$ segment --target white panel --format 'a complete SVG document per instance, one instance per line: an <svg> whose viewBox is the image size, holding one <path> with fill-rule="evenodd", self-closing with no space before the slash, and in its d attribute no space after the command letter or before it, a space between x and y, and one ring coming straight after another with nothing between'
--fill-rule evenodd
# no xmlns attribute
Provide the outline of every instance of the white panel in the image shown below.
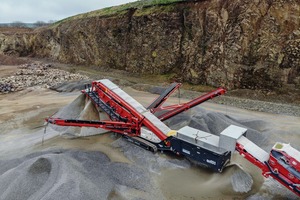
<svg viewBox="0 0 300 200"><path fill-rule="evenodd" d="M104 79L96 81L101 83L111 90L112 90L116 88L117 88L119 87L108 79Z"/></svg>
<svg viewBox="0 0 300 200"><path fill-rule="evenodd" d="M245 137L243 136L239 138L237 142L242 145L243 145L245 150L250 154L261 162L263 163L269 159L269 154L265 151L259 147L251 141Z"/></svg>
<svg viewBox="0 0 300 200"><path fill-rule="evenodd" d="M153 124L162 132L166 135L172 130L160 120L154 115L149 111L142 113L145 117L146 118Z"/></svg>
<svg viewBox="0 0 300 200"><path fill-rule="evenodd" d="M222 148L219 147L219 137L215 135L187 126L184 127L177 131L177 136L178 138L190 143L195 144L195 145L212 151L218 153L224 153L226 150Z"/></svg>
<svg viewBox="0 0 300 200"><path fill-rule="evenodd" d="M221 135L223 135L236 139L240 138L242 135L246 133L247 129L245 128L239 127L234 125L230 125L230 126L223 130L220 134Z"/></svg>
<svg viewBox="0 0 300 200"><path fill-rule="evenodd" d="M162 142L161 141L154 133L149 130L145 128L141 128L141 137L156 143Z"/></svg>
<svg viewBox="0 0 300 200"><path fill-rule="evenodd" d="M229 151L233 152L235 151L236 143L237 139L241 137L242 135L246 133L247 129L233 125L230 125L230 126L223 130L220 134L220 141L219 146Z"/></svg>
<svg viewBox="0 0 300 200"><path fill-rule="evenodd" d="M293 148L290 144L280 143L279 142L277 143L273 146L273 150L274 149L278 151L283 151L287 153L289 155L295 159L299 162L300 162L300 153L297 149ZM280 148L277 147L282 147Z"/></svg>

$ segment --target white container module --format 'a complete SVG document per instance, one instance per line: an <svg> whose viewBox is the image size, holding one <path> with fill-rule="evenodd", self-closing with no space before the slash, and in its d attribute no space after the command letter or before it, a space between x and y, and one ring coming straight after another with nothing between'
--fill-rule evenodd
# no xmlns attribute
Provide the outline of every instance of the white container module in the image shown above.
<svg viewBox="0 0 300 200"><path fill-rule="evenodd" d="M235 150L237 140L242 136L246 134L247 130L246 128L239 127L234 125L230 125L230 126L223 130L220 134L220 138L219 145L220 147L232 152L236 151Z"/></svg>
<svg viewBox="0 0 300 200"><path fill-rule="evenodd" d="M178 138L198 146L212 151L218 153L227 151L234 152L235 150L237 140L247 133L247 129L245 128L240 127L233 125L231 125L225 129L220 133L220 137L200 130L187 126L184 127L179 130L178 129L177 136Z"/></svg>
<svg viewBox="0 0 300 200"><path fill-rule="evenodd" d="M219 153L223 153L227 150L219 147L219 137L215 135L187 126L185 126L177 131L177 138L178 138L187 142L214 152Z"/></svg>

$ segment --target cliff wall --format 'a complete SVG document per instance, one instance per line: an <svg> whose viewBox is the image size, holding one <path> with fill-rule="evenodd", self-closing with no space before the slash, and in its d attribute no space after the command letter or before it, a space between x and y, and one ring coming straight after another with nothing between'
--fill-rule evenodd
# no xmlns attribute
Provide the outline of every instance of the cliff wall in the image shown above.
<svg viewBox="0 0 300 200"><path fill-rule="evenodd" d="M49 57L62 62L122 69L135 73L166 74L173 74L178 79L196 84L206 84L214 86L225 86L229 88L272 89L287 85L300 88L300 0L208 0L202 1L187 2L128 9L112 14L105 14L89 13L67 19L51 27L37 30L31 33L23 34L0 34L0 51L4 54L14 54L25 56Z"/></svg>

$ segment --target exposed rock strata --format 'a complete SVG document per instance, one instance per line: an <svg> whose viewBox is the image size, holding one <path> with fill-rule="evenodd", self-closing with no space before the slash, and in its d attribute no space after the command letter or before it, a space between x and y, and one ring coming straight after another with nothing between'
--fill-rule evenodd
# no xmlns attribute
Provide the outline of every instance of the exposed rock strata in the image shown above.
<svg viewBox="0 0 300 200"><path fill-rule="evenodd" d="M196 84L206 84L214 86L222 85L230 88L271 89L285 85L300 87L300 0L211 0L209 1L196 1L127 10L116 14L104 16L77 17L73 19L69 19L53 27L39 30L31 33L10 35L0 34L0 53L24 56L31 55L41 57L49 57L64 62L122 69L137 73L147 73L156 74L173 73L176 78Z"/></svg>

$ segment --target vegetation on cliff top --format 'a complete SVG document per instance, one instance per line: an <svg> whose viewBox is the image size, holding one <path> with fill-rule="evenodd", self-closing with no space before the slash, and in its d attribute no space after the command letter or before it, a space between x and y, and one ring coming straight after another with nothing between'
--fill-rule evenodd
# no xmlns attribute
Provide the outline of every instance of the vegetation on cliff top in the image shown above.
<svg viewBox="0 0 300 200"><path fill-rule="evenodd" d="M129 9L141 9L153 6L171 4L177 2L183 2L188 0L140 0L138 1L137 1L117 6L109 7L89 12L69 17L56 22L54 25L55 26L67 21L72 20L85 18L99 16L109 16L122 14L126 13ZM146 14L149 14L150 9L147 9ZM140 14L144 12L139 12L139 14ZM164 11L168 11L168 8L167 10Z"/></svg>

